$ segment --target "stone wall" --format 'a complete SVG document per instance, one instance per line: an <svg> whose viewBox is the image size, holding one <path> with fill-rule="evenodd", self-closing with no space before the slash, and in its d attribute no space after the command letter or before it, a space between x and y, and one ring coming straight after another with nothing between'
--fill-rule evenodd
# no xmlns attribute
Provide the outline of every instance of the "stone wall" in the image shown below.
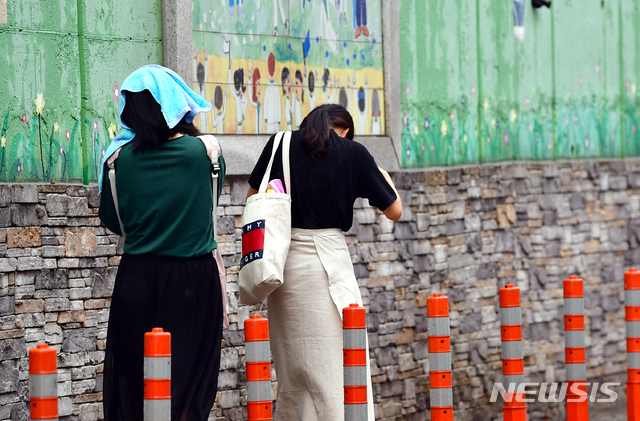
<svg viewBox="0 0 640 421"><path fill-rule="evenodd" d="M640 159L543 163L515 163L398 173L393 175L405 206L403 218L395 224L359 200L356 205L354 225L347 238L368 313L368 324L377 419L391 420L427 420L429 415L426 297L438 291L450 297L456 420L494 420L501 414L501 403L488 404L493 383L501 378L498 287L506 283L516 283L522 291L526 377L529 381L563 381L562 279L573 273L585 278L588 375L591 381L626 381L623 272L640 260ZM102 420L101 398L103 361L110 295L121 250L120 238L101 227L97 215L98 198L96 186L16 184L0 186L0 404L0 420L28 420L28 349L45 340L58 348L60 410L61 420ZM241 216L247 186L246 177L232 177L225 186L219 209L219 239L227 270L231 330L225 331L218 397L210 420L243 420L245 400L242 321L254 310L237 303L237 287ZM564 404L529 404L531 420L558 419Z"/></svg>

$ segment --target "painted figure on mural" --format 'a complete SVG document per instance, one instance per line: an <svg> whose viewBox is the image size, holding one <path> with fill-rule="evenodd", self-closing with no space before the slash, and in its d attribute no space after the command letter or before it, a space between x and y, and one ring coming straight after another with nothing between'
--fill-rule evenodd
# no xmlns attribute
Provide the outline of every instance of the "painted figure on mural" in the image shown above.
<svg viewBox="0 0 640 421"><path fill-rule="evenodd" d="M371 124L371 128L370 135L381 135L382 131L381 124L381 110L379 94L378 89L372 91L371 98L371 108L372 112L371 119L372 117Z"/></svg>
<svg viewBox="0 0 640 421"><path fill-rule="evenodd" d="M206 82L208 78L208 72L209 68L208 63L208 49L204 50L205 63L198 62L197 58L198 52L196 47L194 45L193 71L194 73L194 79L196 91L202 98L206 98ZM204 112L200 117L200 133L208 133L208 119Z"/></svg>
<svg viewBox="0 0 640 421"><path fill-rule="evenodd" d="M358 121L357 125L356 134L361 135L366 134L366 123L368 111L368 81L366 75L364 78L364 87L357 88L356 75L354 72L353 81L353 89L352 89L354 105Z"/></svg>
<svg viewBox="0 0 640 421"><path fill-rule="evenodd" d="M223 90L220 86L216 86L213 94L211 95L210 99L215 108L212 111L213 118L213 122L212 126L216 129L216 134L223 134L224 132L223 123L226 115L227 105L227 87L225 84L224 89L224 95Z"/></svg>
<svg viewBox="0 0 640 421"><path fill-rule="evenodd" d="M255 68L249 78L249 85L251 88L251 94L249 97L249 102L256 110L256 117L255 134L261 134L262 118L262 112L260 99L262 86L259 84L260 76L260 72L258 68Z"/></svg>
<svg viewBox="0 0 640 421"><path fill-rule="evenodd" d="M246 89L244 82L244 69L240 68L233 72L231 68L231 59L229 59L228 80L229 85L234 86L231 90L231 96L235 99L236 103L237 133L242 135L243 131L242 126L244 122L248 105L248 97L245 95Z"/></svg>
<svg viewBox="0 0 640 421"><path fill-rule="evenodd" d="M365 37L369 37L369 31L367 27L367 15L366 0L354 0L355 8L355 21L356 25L355 36L356 40L360 35L364 35Z"/></svg>
<svg viewBox="0 0 640 421"><path fill-rule="evenodd" d="M305 92L309 102L310 111L311 110L315 109L315 105L317 96L317 90L315 85L317 78L317 73L314 71L307 73L307 85L305 88Z"/></svg>
<svg viewBox="0 0 640 421"><path fill-rule="evenodd" d="M229 10L227 14L228 19L232 19L234 15L234 5L237 11L238 16L240 19L244 19L245 15L245 13L242 6L243 6L243 1L245 0L235 0L235 4L234 4L234 0L229 0Z"/></svg>
<svg viewBox="0 0 640 421"><path fill-rule="evenodd" d="M323 81L323 91L325 98L324 104L334 104L336 95L335 82L336 81L331 78L331 74L329 69L325 67L324 70L322 79Z"/></svg>
<svg viewBox="0 0 640 421"><path fill-rule="evenodd" d="M282 0L272 0L272 16L273 32L274 38L273 42L275 45L279 33L278 26L280 22L282 22L285 31L285 35L288 28L289 22L283 6ZM278 10L280 13L280 17L282 21L279 21Z"/></svg>
<svg viewBox="0 0 640 421"><path fill-rule="evenodd" d="M265 89L264 100L264 116L267 133L274 133L279 130L282 117L282 113L280 89L278 82L276 81L275 74L276 62L274 54L270 53L268 57L268 68L270 79Z"/></svg>
<svg viewBox="0 0 640 421"><path fill-rule="evenodd" d="M338 44L339 36L336 32L331 21L328 4L327 3L328 0L322 0L324 5L324 13L320 13L320 18L321 32L323 41L327 42L330 48L332 49L334 53L338 53Z"/></svg>
<svg viewBox="0 0 640 421"><path fill-rule="evenodd" d="M347 13L347 0L335 0L336 2L336 8L338 9L339 13L339 23L342 24L346 25L348 24Z"/></svg>
<svg viewBox="0 0 640 421"><path fill-rule="evenodd" d="M291 99L291 89L290 72L287 66L282 69L281 75L282 89L285 99L285 120L287 124L287 130L292 130L292 123L293 113Z"/></svg>
<svg viewBox="0 0 640 421"><path fill-rule="evenodd" d="M301 70L296 70L295 75L294 83L293 112L295 120L295 126L296 130L299 130L303 118L302 107L302 103L304 103L303 82L303 76Z"/></svg>

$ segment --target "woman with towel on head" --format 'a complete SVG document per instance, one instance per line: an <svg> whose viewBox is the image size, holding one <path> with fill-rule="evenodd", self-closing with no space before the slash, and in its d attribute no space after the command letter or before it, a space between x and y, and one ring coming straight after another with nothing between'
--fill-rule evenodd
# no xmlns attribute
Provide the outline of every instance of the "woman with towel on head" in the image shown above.
<svg viewBox="0 0 640 421"><path fill-rule="evenodd" d="M315 108L303 121L299 131L292 132L290 148L291 202L291 243L284 270L283 284L267 297L271 348L278 381L277 406L274 419L292 421L344 421L343 356L342 309L353 303L363 304L343 232L352 227L354 201L359 197L366 198L388 218L397 221L402 213L402 202L387 172L379 168L366 148L353 140L354 128L352 117L341 105L324 105ZM274 143L275 134L267 143L250 177L247 197L256 194L270 159ZM275 156L269 179L284 180L281 143ZM368 420L374 421L373 400L370 371L368 367Z"/></svg>
<svg viewBox="0 0 640 421"><path fill-rule="evenodd" d="M212 180L212 155L221 151L210 137L197 138L200 134L192 122L196 114L210 112L211 106L186 85L176 73L161 66L149 65L136 70L122 83L119 107L120 119L124 132L112 142L103 160L103 173L111 166L115 167L116 202L113 197L110 179L101 174L99 182L101 190L99 217L107 228L124 237L124 252L119 265L111 302L104 365L104 415L106 421L143 420L143 370L144 334L157 326L172 334L171 393L171 419L175 421L206 421L216 397L224 314L223 298L217 264L212 252L217 246L214 235ZM220 154L217 196L221 193L225 175L225 162Z"/></svg>

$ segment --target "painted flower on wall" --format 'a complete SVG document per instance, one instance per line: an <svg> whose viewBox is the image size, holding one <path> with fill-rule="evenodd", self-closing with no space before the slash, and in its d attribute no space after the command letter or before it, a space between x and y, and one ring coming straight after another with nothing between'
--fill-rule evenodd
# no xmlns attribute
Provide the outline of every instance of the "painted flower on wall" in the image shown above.
<svg viewBox="0 0 640 421"><path fill-rule="evenodd" d="M41 114L43 110L45 105L45 101L42 93L38 93L35 101L36 107L36 114L39 115Z"/></svg>
<svg viewBox="0 0 640 421"><path fill-rule="evenodd" d="M114 102L117 106L119 102L120 91L119 93L119 86L117 81L115 81L112 90L112 97L114 101Z"/></svg>
<svg viewBox="0 0 640 421"><path fill-rule="evenodd" d="M68 130L66 130L66 134L65 136L67 141L70 141L70 131Z"/></svg>
<svg viewBox="0 0 640 421"><path fill-rule="evenodd" d="M23 113L21 120L24 126L24 124L25 124L27 120L26 113Z"/></svg>
<svg viewBox="0 0 640 421"><path fill-rule="evenodd" d="M410 149L411 148L407 147L406 152L406 156L407 160L410 159L411 153Z"/></svg>
<svg viewBox="0 0 640 421"><path fill-rule="evenodd" d="M601 71L600 64L599 60L597 63L596 61L595 71L596 75L598 75L599 76Z"/></svg>
<svg viewBox="0 0 640 421"><path fill-rule="evenodd" d="M443 137L447 135L448 131L448 125L446 121L447 120L443 120L441 124L441 132Z"/></svg>
<svg viewBox="0 0 640 421"><path fill-rule="evenodd" d="M530 107L530 99L528 95L525 100L525 105L526 103L527 108Z"/></svg>
<svg viewBox="0 0 640 421"><path fill-rule="evenodd" d="M490 125L493 130L496 126L496 120L493 118L492 117L490 124Z"/></svg>
<svg viewBox="0 0 640 421"><path fill-rule="evenodd" d="M471 88L471 92L472 96L475 96L477 91L476 85L474 84L472 84Z"/></svg>
<svg viewBox="0 0 640 421"><path fill-rule="evenodd" d="M16 168L18 174L19 176L22 172L22 164L19 160Z"/></svg>
<svg viewBox="0 0 640 421"><path fill-rule="evenodd" d="M54 125L54 132L57 133L59 132L59 126L58 122L55 122Z"/></svg>
<svg viewBox="0 0 640 421"><path fill-rule="evenodd" d="M116 131L116 126L112 123L110 123L109 130L109 136L112 141L115 137Z"/></svg>
<svg viewBox="0 0 640 421"><path fill-rule="evenodd" d="M427 130L427 133L430 129L430 120L427 116L427 118L425 118L424 127L426 132Z"/></svg>
<svg viewBox="0 0 640 421"><path fill-rule="evenodd" d="M517 118L517 114L515 109L512 109L510 112L510 120L512 124L516 122Z"/></svg>
<svg viewBox="0 0 640 421"><path fill-rule="evenodd" d="M483 107L486 114L489 111L490 107L490 103L488 98L486 98L484 102Z"/></svg>
<svg viewBox="0 0 640 421"><path fill-rule="evenodd" d="M585 138L584 145L585 143L585 149L588 150L589 150L590 144L590 139L588 135Z"/></svg>
<svg viewBox="0 0 640 421"><path fill-rule="evenodd" d="M3 149L4 148L6 147L6 137L4 136L3 135L0 139L0 145Z"/></svg>
<svg viewBox="0 0 640 421"><path fill-rule="evenodd" d="M465 109L467 104L467 99L465 95L463 94L461 97L461 104Z"/></svg>
<svg viewBox="0 0 640 421"><path fill-rule="evenodd" d="M94 119L94 121L92 123L93 132L94 136L96 135L99 129L99 121L96 119Z"/></svg>
<svg viewBox="0 0 640 421"><path fill-rule="evenodd" d="M432 153L435 151L435 147L433 143L430 145L430 149Z"/></svg>
<svg viewBox="0 0 640 421"><path fill-rule="evenodd" d="M509 134L507 130L505 130L503 134L503 140L505 147L509 148Z"/></svg>
<svg viewBox="0 0 640 421"><path fill-rule="evenodd" d="M59 150L60 155L63 155L64 154L64 150L62 146L61 146Z"/></svg>
<svg viewBox="0 0 640 421"><path fill-rule="evenodd" d="M451 123L453 123L455 118L455 112L452 110L450 113L450 117Z"/></svg>
<svg viewBox="0 0 640 421"><path fill-rule="evenodd" d="M425 152L425 144L426 143L422 142L422 146L421 147L423 155Z"/></svg>
<svg viewBox="0 0 640 421"><path fill-rule="evenodd" d="M547 148L550 153L552 150L552 144L550 140L547 144Z"/></svg>
<svg viewBox="0 0 640 421"><path fill-rule="evenodd" d="M463 137L463 143L464 143L466 144L468 139L467 134L464 134Z"/></svg>
<svg viewBox="0 0 640 421"><path fill-rule="evenodd" d="M631 87L631 93L634 97L636 94L636 84L632 84Z"/></svg>
<svg viewBox="0 0 640 421"><path fill-rule="evenodd" d="M487 136L487 144L490 145L491 143L491 137L489 136Z"/></svg>
<svg viewBox="0 0 640 421"><path fill-rule="evenodd" d="M534 128L534 124L532 123L529 124L529 129L530 133L533 133Z"/></svg>
<svg viewBox="0 0 640 421"><path fill-rule="evenodd" d="M411 84L407 83L405 85L405 94L408 98L410 96L411 90L410 85Z"/></svg>

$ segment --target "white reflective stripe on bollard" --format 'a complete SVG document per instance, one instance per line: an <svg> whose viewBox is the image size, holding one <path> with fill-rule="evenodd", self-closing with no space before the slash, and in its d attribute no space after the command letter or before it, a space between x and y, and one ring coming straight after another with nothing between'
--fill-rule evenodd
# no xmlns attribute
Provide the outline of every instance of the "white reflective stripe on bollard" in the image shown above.
<svg viewBox="0 0 640 421"><path fill-rule="evenodd" d="M144 421L171 421L171 400L169 399L154 400L150 399L144 399Z"/></svg>
<svg viewBox="0 0 640 421"><path fill-rule="evenodd" d="M344 366L344 386L367 386L366 366Z"/></svg>
<svg viewBox="0 0 640 421"><path fill-rule="evenodd" d="M343 329L343 349L366 349L366 329Z"/></svg>
<svg viewBox="0 0 640 421"><path fill-rule="evenodd" d="M453 405L452 388L432 388L429 390L430 394L430 399L431 407L448 407Z"/></svg>
<svg viewBox="0 0 640 421"><path fill-rule="evenodd" d="M584 298L564 298L564 315L584 315Z"/></svg>
<svg viewBox="0 0 640 421"><path fill-rule="evenodd" d="M271 385L271 381L247 381L247 401L252 402L272 401Z"/></svg>
<svg viewBox="0 0 640 421"><path fill-rule="evenodd" d="M502 360L513 359L518 359L523 358L523 348L522 341L502 341Z"/></svg>
<svg viewBox="0 0 640 421"><path fill-rule="evenodd" d="M29 385L30 397L36 398L58 397L57 388L57 374L53 374L31 374L29 377Z"/></svg>
<svg viewBox="0 0 640 421"><path fill-rule="evenodd" d="M627 360L628 362L627 369L640 369L640 352L630 352L628 353L627 354Z"/></svg>
<svg viewBox="0 0 640 421"><path fill-rule="evenodd" d="M566 381L578 381L582 380L583 381L587 379L586 363L567 363L566 366Z"/></svg>
<svg viewBox="0 0 640 421"><path fill-rule="evenodd" d="M578 331L565 331L565 348L585 348L585 334L583 330Z"/></svg>
<svg viewBox="0 0 640 421"><path fill-rule="evenodd" d="M451 352L444 352L442 353L429 353L428 359L429 363L429 371L451 371L452 364L451 361Z"/></svg>
<svg viewBox="0 0 640 421"><path fill-rule="evenodd" d="M625 290L625 306L640 306L640 290Z"/></svg>
<svg viewBox="0 0 640 421"><path fill-rule="evenodd" d="M429 317L427 321L428 332L429 336L450 336L450 321L449 317Z"/></svg>
<svg viewBox="0 0 640 421"><path fill-rule="evenodd" d="M171 357L144 357L144 378L156 380L171 379Z"/></svg>
<svg viewBox="0 0 640 421"><path fill-rule="evenodd" d="M504 326L518 325L522 325L521 307L506 307L504 308L500 308L500 324Z"/></svg>
<svg viewBox="0 0 640 421"><path fill-rule="evenodd" d="M627 334L627 338L635 338L640 337L640 321L627 321L626 324Z"/></svg>
<svg viewBox="0 0 640 421"><path fill-rule="evenodd" d="M368 411L367 404L346 404L344 409L345 413L345 421L368 421Z"/></svg>
<svg viewBox="0 0 640 421"><path fill-rule="evenodd" d="M519 385L523 383L524 383L524 374L519 374L515 375L503 375L503 380L505 389L509 391L509 385L512 384L512 383L516 385L516 390L518 386Z"/></svg>
<svg viewBox="0 0 640 421"><path fill-rule="evenodd" d="M269 341L259 341L255 342L245 342L245 358L247 363L258 362L267 362L271 361Z"/></svg>

